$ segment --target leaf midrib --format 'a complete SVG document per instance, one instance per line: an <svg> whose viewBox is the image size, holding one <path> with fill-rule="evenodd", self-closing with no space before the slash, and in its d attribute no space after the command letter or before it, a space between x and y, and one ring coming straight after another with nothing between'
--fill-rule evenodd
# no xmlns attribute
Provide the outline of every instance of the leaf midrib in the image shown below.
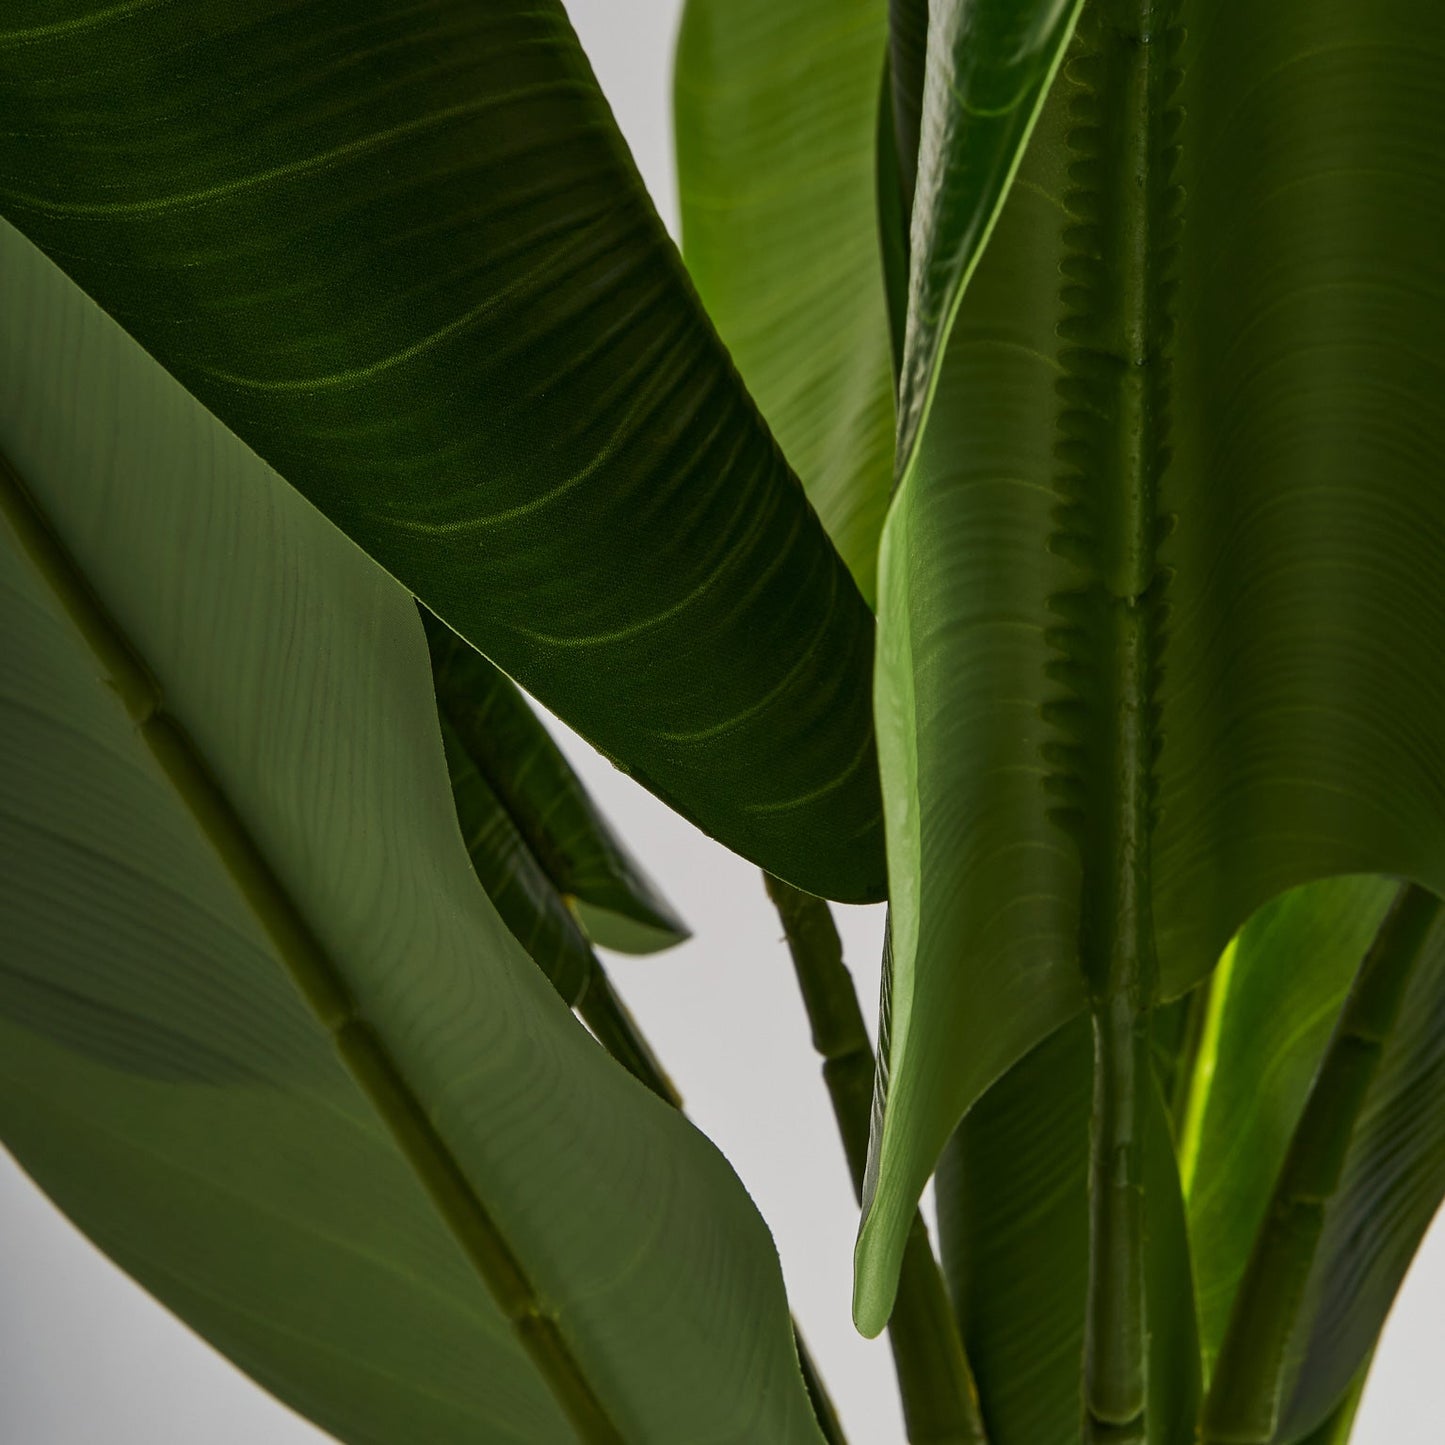
<svg viewBox="0 0 1445 1445"><path fill-rule="evenodd" d="M7 458L0 452L0 510L39 577L77 631L184 808L190 814L276 951L276 955L317 1022L330 1036L343 1065L381 1119L452 1238L480 1278L562 1410L586 1445L624 1445L623 1439L518 1258L376 1030L363 1015L347 983L186 732L183 723L165 709L161 689L138 650L106 608Z"/></svg>

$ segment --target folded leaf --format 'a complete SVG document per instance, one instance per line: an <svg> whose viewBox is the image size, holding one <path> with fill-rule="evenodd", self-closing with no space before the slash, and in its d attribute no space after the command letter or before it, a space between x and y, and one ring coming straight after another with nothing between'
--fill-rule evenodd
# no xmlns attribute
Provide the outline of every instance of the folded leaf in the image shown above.
<svg viewBox="0 0 1445 1445"><path fill-rule="evenodd" d="M877 1193L860 1237L858 1314L869 1325L885 1316L904 1222L950 1129L995 1076L1084 1005L1081 946L1115 916L1099 871L1114 859L1138 866L1135 917L1156 942L1160 997L1192 988L1255 909L1289 887L1334 874L1395 874L1445 893L1445 573L1445 503L1436 460L1445 446L1445 301L1437 282L1445 184L1445 112L1432 102L1445 13L1421 0L1294 0L1266 7L1181 0L1156 16L1146 51L1101 8L1054 88L947 344L932 409L889 516L881 556L878 715L887 800L894 938L891 1095L878 1141ZM1145 819L1143 843L1119 851L1118 817ZM1143 65L1152 78L1146 106L1120 81Z"/></svg>
<svg viewBox="0 0 1445 1445"><path fill-rule="evenodd" d="M652 207L558 0L441 0L420 10L408 0L233 0L86 9L70 0L19 0L7 7L0 56L7 122L0 138L0 208L221 419L457 631L667 802L752 860L812 891L857 901L882 896L884 876L868 690L872 650L871 617L733 370Z"/></svg>
<svg viewBox="0 0 1445 1445"><path fill-rule="evenodd" d="M554 908L571 909L596 943L626 952L649 953L674 945L689 936L686 927L609 826L543 724L511 681L430 614L423 612L444 736L450 736L454 792L468 765L478 781L461 785L474 796L473 827L482 827L489 809L478 784L504 813L510 829L497 820L481 841L501 864L503 852L518 868L517 899L537 893L525 876L540 872L556 895ZM505 878L493 869L483 879L494 902ZM531 865L519 858L518 847L531 855ZM498 905L516 933L517 921ZM476 863L477 848L467 841Z"/></svg>
<svg viewBox="0 0 1445 1445"><path fill-rule="evenodd" d="M759 406L867 600L875 595L877 545L891 484L894 429L892 367L877 219L877 112L887 33L886 0L688 0L679 37L675 79L677 156L684 256L699 292Z"/></svg>
<svg viewBox="0 0 1445 1445"><path fill-rule="evenodd" d="M0 226L0 448L9 463L0 482L0 747L11 764L0 775L0 906L9 930L0 979L0 1136L63 1209L147 1288L281 1397L349 1442L816 1440L771 1241L740 1185L711 1144L597 1050L488 904L462 849L442 762L422 632L411 599L208 415L9 226Z"/></svg>

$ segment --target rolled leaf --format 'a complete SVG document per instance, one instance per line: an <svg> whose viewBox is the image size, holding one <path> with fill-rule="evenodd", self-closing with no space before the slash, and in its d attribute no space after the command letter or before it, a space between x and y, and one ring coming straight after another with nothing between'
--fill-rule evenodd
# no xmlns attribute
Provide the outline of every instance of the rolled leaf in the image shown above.
<svg viewBox="0 0 1445 1445"><path fill-rule="evenodd" d="M1138 868L1135 913L1156 943L1161 999L1192 988L1255 909L1287 888L1332 874L1394 874L1445 893L1445 580L1445 503L1436 460L1445 446L1445 302L1438 283L1445 175L1445 114L1434 100L1445 13L1421 0L1294 0L1265 8L1181 0L1155 13L1145 47L1112 8L1088 12L949 335L930 416L892 507L881 554L878 714L887 799L894 938L891 1095L878 1140L877 1191L860 1239L858 1317L870 1326L885 1316L904 1225L943 1141L988 1083L1084 1005L1083 946L1116 916L1100 872L1113 858ZM1137 632L1138 676L1122 686L1124 628ZM1144 840L1120 852L1117 818L1145 818Z"/></svg>
<svg viewBox="0 0 1445 1445"><path fill-rule="evenodd" d="M901 476L911 466L939 377L946 344L964 292L991 233L1084 0L954 0L924 5L915 0L891 0L894 117L907 195L912 197L910 285L906 341L900 385L896 471ZM916 149L916 170L908 164Z"/></svg>
<svg viewBox="0 0 1445 1445"><path fill-rule="evenodd" d="M0 909L8 924L0 984L0 1138L80 1227L183 1319L289 1403L348 1442L538 1441L818 1440L792 1345L778 1264L762 1221L714 1147L597 1050L488 904L460 843L431 700L424 638L410 597L209 415L12 228L0 225L0 450L6 458L0 519L0 745L9 764L0 777Z"/></svg>
<svg viewBox="0 0 1445 1445"><path fill-rule="evenodd" d="M649 200L558 0L442 1L421 11L407 0L232 0L88 9L69 0L16 0L0 33L6 123L0 136L0 208L209 408L453 628L673 807L751 859L808 890L855 901L882 896L884 877L869 699L873 621L731 365Z"/></svg>
<svg viewBox="0 0 1445 1445"><path fill-rule="evenodd" d="M892 366L877 217L877 109L887 35L887 0L689 0L682 18L675 77L677 156L684 257L700 294L759 406L867 600L875 595L877 545L891 485L894 427Z"/></svg>

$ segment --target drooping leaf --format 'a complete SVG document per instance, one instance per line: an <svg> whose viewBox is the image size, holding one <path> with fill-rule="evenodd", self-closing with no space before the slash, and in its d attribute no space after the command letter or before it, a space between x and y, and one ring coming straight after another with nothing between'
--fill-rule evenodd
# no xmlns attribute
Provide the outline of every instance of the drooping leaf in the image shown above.
<svg viewBox="0 0 1445 1445"><path fill-rule="evenodd" d="M857 901L882 896L883 864L869 702L872 620L730 364L647 197L559 1L277 0L86 7L73 0L15 0L0 32L0 210L48 253L195 395L459 633L676 809L758 863L812 891Z"/></svg>
<svg viewBox="0 0 1445 1445"><path fill-rule="evenodd" d="M651 953L687 939L689 931L608 824L540 720L511 680L431 615L424 615L439 711L458 757L453 784L464 759L509 821L517 841L557 896L557 906L571 910L593 942L625 952ZM515 846L498 820L493 831L485 816L490 810L475 785L466 784L475 799L474 827L489 827L485 842L515 858ZM519 875L518 897L535 895L536 889ZM519 874L533 871L518 858ZM498 898L488 879L483 878L494 901Z"/></svg>
<svg viewBox="0 0 1445 1445"><path fill-rule="evenodd" d="M877 218L877 111L887 36L887 0L688 0L679 37L675 78L677 156L684 256L700 294L758 404L867 600L875 596L877 543L891 485L894 429L892 367Z"/></svg>
<svg viewBox="0 0 1445 1445"><path fill-rule="evenodd" d="M975 1376L991 1445L1081 1442L1083 1425L1079 1383L1089 1262L1088 1184L1092 1043L1089 1020L1078 1017L1031 1051L988 1090L957 1128L942 1156L936 1183L942 1258ZM1166 1112L1157 1096L1152 1110L1147 1193L1151 1416L1154 1445L1185 1445L1192 1440L1201 1386L1188 1239Z"/></svg>
<svg viewBox="0 0 1445 1445"><path fill-rule="evenodd" d="M1080 942L1114 914L1101 871L1111 859L1142 867L1137 916L1153 923L1161 998L1192 988L1255 909L1289 887L1331 874L1391 873L1445 892L1445 633L1441 629L1445 503L1436 460L1445 444L1445 305L1437 280L1445 178L1445 112L1432 102L1445 13L1421 0L1300 0L1264 7L1178 0L1142 48L1102 10L1090 10L957 316L916 458L895 495L881 553L878 715L887 794L895 966L890 1098L879 1139L878 1190L859 1242L859 1318L871 1325L885 1315L902 1225L951 1127L992 1079L1084 1005ZM1121 850L1119 817L1147 819L1145 845ZM1137 106L1120 79L1149 67L1150 103Z"/></svg>
<svg viewBox="0 0 1445 1445"><path fill-rule="evenodd" d="M780 1275L766 1230L726 1163L698 1133L601 1055L488 905L462 849L443 766L421 629L411 599L202 409L9 226L0 225L0 449L7 463L0 486L0 726L7 765L1 773L0 1135L47 1192L124 1268L279 1396L349 1442L629 1440L817 1440L791 1341Z"/></svg>

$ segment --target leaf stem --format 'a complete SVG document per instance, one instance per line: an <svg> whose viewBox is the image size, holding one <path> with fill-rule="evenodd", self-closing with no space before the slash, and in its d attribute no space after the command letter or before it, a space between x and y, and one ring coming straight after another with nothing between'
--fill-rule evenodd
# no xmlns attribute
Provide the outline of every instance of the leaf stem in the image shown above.
<svg viewBox="0 0 1445 1445"><path fill-rule="evenodd" d="M860 1198L867 1158L875 1072L874 1056L851 976L843 962L841 943L828 904L766 874L765 886L780 916L841 1138L856 1196ZM921 1214L915 1211L905 1250L896 1303L888 1326L910 1445L987 1445L977 1392L945 1286Z"/></svg>
<svg viewBox="0 0 1445 1445"><path fill-rule="evenodd" d="M1203 1414L1203 1445L1263 1445L1273 1439L1288 1370L1287 1353L1328 1210L1343 1170L1353 1132L1428 932L1440 914L1440 900L1422 888L1409 883L1399 889L1356 976L1294 1132L1234 1300Z"/></svg>

